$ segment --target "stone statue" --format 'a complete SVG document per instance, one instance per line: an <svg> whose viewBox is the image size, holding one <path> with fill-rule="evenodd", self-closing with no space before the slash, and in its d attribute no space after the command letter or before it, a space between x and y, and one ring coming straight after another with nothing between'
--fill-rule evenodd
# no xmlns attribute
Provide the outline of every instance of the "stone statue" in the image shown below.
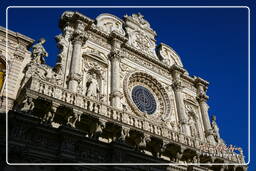
<svg viewBox="0 0 256 171"><path fill-rule="evenodd" d="M73 114L68 117L67 121L67 125L71 126L71 127L75 128L76 126L75 127L76 122L81 120L81 114L80 114L76 112L73 113Z"/></svg>
<svg viewBox="0 0 256 171"><path fill-rule="evenodd" d="M51 123L52 123L55 116L54 112L50 111L49 112L45 114L41 121L41 124L46 123L46 124Z"/></svg>
<svg viewBox="0 0 256 171"><path fill-rule="evenodd" d="M32 59L34 63L40 64L44 64L45 62L44 56L45 57L49 56L48 55L48 54L43 46L44 42L45 44L45 39L43 38L41 38L38 42L37 44L33 45L32 50L32 55L33 59Z"/></svg>
<svg viewBox="0 0 256 171"><path fill-rule="evenodd" d="M94 73L93 72L92 76L87 82L88 87L86 92L86 96L95 98L96 99L97 99L99 91L99 88L96 74Z"/></svg>
<svg viewBox="0 0 256 171"><path fill-rule="evenodd" d="M211 126L215 135L215 139L216 137L217 142L221 139L220 136L219 131L219 127L217 125L216 120L216 116L214 115L213 114L212 119Z"/></svg>
<svg viewBox="0 0 256 171"><path fill-rule="evenodd" d="M191 136L197 136L197 134L196 123L194 119L190 114L189 116L188 125L190 126Z"/></svg>
<svg viewBox="0 0 256 171"><path fill-rule="evenodd" d="M30 97L28 97L22 102L23 106L20 110L22 112L26 112L31 113L34 108L34 103L32 98Z"/></svg>

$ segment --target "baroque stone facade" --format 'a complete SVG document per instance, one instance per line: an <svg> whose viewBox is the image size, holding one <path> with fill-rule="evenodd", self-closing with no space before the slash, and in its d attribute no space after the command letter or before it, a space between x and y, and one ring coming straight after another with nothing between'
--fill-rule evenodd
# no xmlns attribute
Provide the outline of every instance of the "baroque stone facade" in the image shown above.
<svg viewBox="0 0 256 171"><path fill-rule="evenodd" d="M45 162L52 163L56 162L83 163L93 162L108 163L148 163L152 162L186 164L211 163L207 166L171 166L162 168L155 167L156 170L210 170L247 170L244 166L244 157L241 148L231 149L226 145L219 132L215 116L211 122L209 118L206 91L209 83L200 77L191 77L183 67L180 57L171 47L163 43L157 46L155 38L156 33L141 14L126 15L123 20L110 14L101 14L94 20L78 12L67 11L62 14L59 25L63 32L55 37L59 51L56 64L53 68L45 64L45 57L49 56L43 44L48 42L42 38L32 46L32 53L28 49L34 40L18 33L7 31L3 28L0 29L1 45L1 59L9 65L9 78L3 81L1 110L5 112L6 106L9 113L9 143L10 153L8 161L12 163L27 162ZM19 152L28 156L22 159L14 155ZM39 157L40 150L36 150L35 144L44 152L44 156ZM222 163L231 164L238 163L242 166L221 165ZM60 154L65 155L58 157L52 154ZM4 35L8 34L8 43ZM5 54L6 44L9 49ZM114 149L114 153L107 152ZM105 170L99 166L98 170ZM116 171L122 168L116 167Z"/></svg>

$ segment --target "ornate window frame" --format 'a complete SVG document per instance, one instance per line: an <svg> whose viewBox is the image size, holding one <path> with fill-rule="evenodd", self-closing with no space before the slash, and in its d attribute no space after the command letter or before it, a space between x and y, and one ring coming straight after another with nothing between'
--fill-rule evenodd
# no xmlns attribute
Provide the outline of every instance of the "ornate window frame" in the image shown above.
<svg viewBox="0 0 256 171"><path fill-rule="evenodd" d="M135 71L137 72L130 73L125 76L124 81L123 87L124 89L124 93L128 103L135 114L139 116L148 118L149 119L154 120L154 122L166 121L170 116L171 114L171 101L168 94L165 89L159 81L152 76L142 71ZM149 90L150 90L153 95L155 98L157 105L157 107L154 113L150 115L140 111L136 105L133 101L131 95L133 87L138 86L136 85L140 85L143 86Z"/></svg>

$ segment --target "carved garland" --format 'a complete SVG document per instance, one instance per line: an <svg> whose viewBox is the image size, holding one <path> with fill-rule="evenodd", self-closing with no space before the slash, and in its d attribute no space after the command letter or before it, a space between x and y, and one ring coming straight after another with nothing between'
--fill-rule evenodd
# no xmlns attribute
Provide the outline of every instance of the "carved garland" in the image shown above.
<svg viewBox="0 0 256 171"><path fill-rule="evenodd" d="M154 120L154 122L159 121L164 121L169 118L169 117L171 113L171 106L169 97L166 91L162 85L154 78L150 75L147 74L143 72L133 72L135 73L128 74L124 79L124 86L123 84L124 89L124 93L129 105L130 105L132 109L137 115L146 117L149 119ZM140 85L145 87L151 91L157 102L157 108L153 115L148 115L140 111L132 100L131 95L132 90L136 85Z"/></svg>

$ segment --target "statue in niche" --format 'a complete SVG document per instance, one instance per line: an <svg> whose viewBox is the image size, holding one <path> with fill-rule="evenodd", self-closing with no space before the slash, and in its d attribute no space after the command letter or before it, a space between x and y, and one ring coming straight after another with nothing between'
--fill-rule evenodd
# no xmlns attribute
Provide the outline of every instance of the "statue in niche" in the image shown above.
<svg viewBox="0 0 256 171"><path fill-rule="evenodd" d="M216 116L214 115L213 114L212 119L211 126L215 136L216 141L219 142L221 140L219 132L219 127L217 125L216 120Z"/></svg>
<svg viewBox="0 0 256 171"><path fill-rule="evenodd" d="M32 59L34 63L40 64L44 64L45 63L45 59L44 58L48 56L48 54L43 46L43 44L44 44L46 40L43 38L41 38L38 42L37 44L33 45L32 50L32 55L33 59Z"/></svg>
<svg viewBox="0 0 256 171"><path fill-rule="evenodd" d="M194 116L189 115L188 124L190 127L191 136L197 136L198 135L197 132L196 123L194 118L192 117Z"/></svg>
<svg viewBox="0 0 256 171"><path fill-rule="evenodd" d="M87 84L86 96L91 97L95 99L98 99L98 97L100 90L99 92L99 87L97 79L97 76L94 72L91 76L91 78L87 81L86 86Z"/></svg>
<svg viewBox="0 0 256 171"><path fill-rule="evenodd" d="M26 112L31 113L35 106L34 105L33 99L30 97L28 97L22 102L23 106L20 110L22 112Z"/></svg>

